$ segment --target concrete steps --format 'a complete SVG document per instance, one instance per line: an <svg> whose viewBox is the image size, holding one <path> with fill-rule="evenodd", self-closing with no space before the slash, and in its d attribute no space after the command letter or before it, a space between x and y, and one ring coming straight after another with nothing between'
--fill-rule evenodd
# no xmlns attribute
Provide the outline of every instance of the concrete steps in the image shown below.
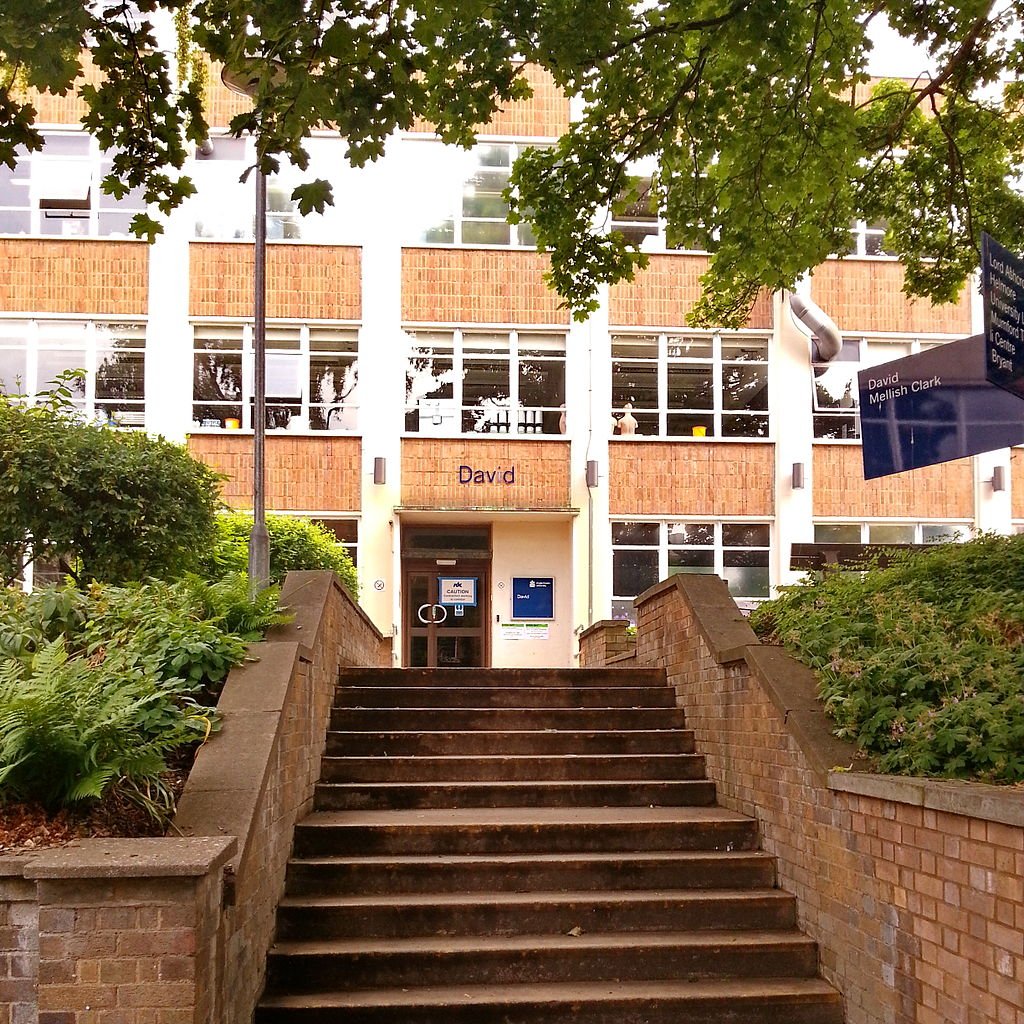
<svg viewBox="0 0 1024 1024"><path fill-rule="evenodd" d="M841 1024L840 997L817 978L817 948L795 928L795 902L774 886L774 862L759 850L755 821L720 807L671 690L655 670L463 670L343 672L313 810L298 826L257 1024L470 1024L727 1024Z"/></svg>

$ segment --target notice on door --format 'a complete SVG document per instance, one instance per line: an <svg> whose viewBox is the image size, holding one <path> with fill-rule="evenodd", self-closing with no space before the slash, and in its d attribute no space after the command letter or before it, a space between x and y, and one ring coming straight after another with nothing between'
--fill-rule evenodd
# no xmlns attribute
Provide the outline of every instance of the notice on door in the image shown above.
<svg viewBox="0 0 1024 1024"><path fill-rule="evenodd" d="M477 585L478 579L474 577L438 577L438 603L444 606L477 606Z"/></svg>

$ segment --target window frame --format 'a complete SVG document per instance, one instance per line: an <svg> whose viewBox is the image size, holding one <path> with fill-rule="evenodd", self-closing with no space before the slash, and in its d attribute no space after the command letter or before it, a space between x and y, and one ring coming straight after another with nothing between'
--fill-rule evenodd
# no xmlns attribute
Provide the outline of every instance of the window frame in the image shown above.
<svg viewBox="0 0 1024 1024"><path fill-rule="evenodd" d="M708 572L695 572L699 575L717 575L725 581L727 551L749 551L764 552L767 560L767 586L769 594L773 585L772 574L772 556L775 540L775 525L773 517L748 517L740 516L724 517L666 516L652 517L612 517L609 522L609 536L612 554L611 579L611 600L613 617L636 619L631 611L633 602L638 595L625 595L617 592L615 584L615 552L620 551L653 551L656 547L651 544L624 544L615 541L615 527L625 525L658 526L658 571L655 583L686 571L669 565L671 551L712 550L712 564ZM760 527L768 529L768 545L737 545L724 543L725 527ZM712 527L713 535L710 545L671 543L671 527L691 527ZM740 594L732 596L740 607L752 607L768 598L763 596L749 596ZM628 611L625 617L620 613L624 610Z"/></svg>
<svg viewBox="0 0 1024 1024"><path fill-rule="evenodd" d="M939 519L855 519L823 518L814 520L812 529L814 544L845 543L881 545L901 543L924 544L942 543L942 537L924 538L924 531L929 528L940 527L954 527L960 534L953 538L953 542L960 543L970 539L970 535L974 525L973 520ZM873 539L871 535L871 527L909 527L913 529L913 540L889 541ZM828 527L854 529L858 530L859 539L836 541L818 538L818 527Z"/></svg>
<svg viewBox="0 0 1024 1024"><path fill-rule="evenodd" d="M609 331L611 355L611 418L619 423L629 412L640 426L657 416L657 431L652 433L635 432L627 436L644 440L666 440L674 442L686 440L743 441L771 442L773 438L770 393L771 333L762 331L666 331L614 328ZM708 367L711 375L711 405L707 408L669 407L670 382L674 372L687 367ZM763 367L764 409L730 409L726 407L725 377L728 367ZM617 380L618 376L628 364L656 370L657 406L624 408L632 402L616 401L616 392L624 390L628 385ZM616 341L654 340L658 348L654 356L615 356ZM726 358L722 350L732 342L742 344L745 340L764 345L763 358L751 359ZM723 423L730 418L764 422L764 433L723 433ZM670 352L673 341L712 347L710 355L680 356ZM668 432L672 417L706 421L690 425L690 434ZM618 425L609 434L614 441L625 436Z"/></svg>
<svg viewBox="0 0 1024 1024"><path fill-rule="evenodd" d="M28 404L33 404L52 381L45 378L49 372L40 372L40 355L59 353L65 347L72 352L82 352L84 365L68 365L67 370L85 370L82 392L70 399L84 419L126 429L145 429L147 407L146 386L147 320L138 317L88 318L73 316L31 317L2 315L0 319L0 351L24 352L25 375L20 384L4 381L4 389L25 395ZM98 375L105 365L103 357L119 350L141 357L141 398L113 398L97 394ZM109 334L104 329L122 329L125 339L136 342L120 350L106 343ZM5 328L23 325L22 339L19 345L17 334ZM72 331L81 328L81 345L77 346ZM63 347L55 338L63 333L69 343ZM114 410L116 404L129 407Z"/></svg>
<svg viewBox="0 0 1024 1024"><path fill-rule="evenodd" d="M267 382L267 430L285 430L318 436L356 433L359 429L358 369L361 332L359 325L348 323L269 321L266 326L265 344L267 364L277 358L294 358L299 395L271 393L272 382ZM249 322L197 318L192 320L192 397L190 401L191 422L190 433L251 431L253 427L255 357L253 324ZM238 398L202 400L196 396L196 374L198 357L219 351L232 354L239 365L240 384ZM345 361L345 374L352 373L351 384L340 400L326 403L313 398L312 364L319 358L331 357ZM343 350L344 340L334 349L313 348L313 340L331 335L344 339L354 345L350 351ZM313 426L311 412L327 409L327 423L336 410L339 416L334 426ZM223 408L224 416L198 415L203 406L208 410ZM222 348L199 344L204 338L211 342L223 340L230 344ZM288 417L282 422L277 422L286 412ZM237 419L239 425L227 425Z"/></svg>
<svg viewBox="0 0 1024 1024"><path fill-rule="evenodd" d="M568 334L562 329L537 329L470 327L438 327L421 325L405 328L410 344L406 363L405 434L411 437L491 437L497 434L505 438L562 437L564 433ZM472 405L466 403L466 383L472 364L501 360L507 368L508 395L503 402L496 401L488 412L482 401ZM528 361L552 364L561 369L560 381L555 383L562 400L558 406L525 406L520 401L523 367ZM430 391L416 395L412 374L413 360L432 362L435 358L445 364L451 362L450 370L445 366L441 372L451 377ZM466 342L477 338L507 341L507 348L488 354ZM550 348L551 354L534 355L537 347L530 339L558 342ZM429 350L416 344L420 337L428 342L432 339L450 339L450 346L434 343ZM477 416L473 430L465 426L472 416ZM476 428L488 423L494 424L490 429ZM448 392L450 397L437 395L442 391Z"/></svg>

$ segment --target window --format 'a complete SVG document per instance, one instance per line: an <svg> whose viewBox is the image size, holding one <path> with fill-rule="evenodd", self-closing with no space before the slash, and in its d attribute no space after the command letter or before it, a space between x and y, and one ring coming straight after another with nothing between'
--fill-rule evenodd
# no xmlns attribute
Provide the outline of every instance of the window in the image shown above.
<svg viewBox="0 0 1024 1024"><path fill-rule="evenodd" d="M411 432L444 436L463 434L557 434L565 431L565 336L540 332L436 331L410 331L411 348L407 366L406 393L406 429Z"/></svg>
<svg viewBox="0 0 1024 1024"><path fill-rule="evenodd" d="M112 160L90 136L82 133L45 132L43 150L32 153L19 149L15 170L0 165L0 234L129 236L131 222L135 215L146 211L141 189L136 189L119 199L100 191L101 180L112 170Z"/></svg>
<svg viewBox="0 0 1024 1024"><path fill-rule="evenodd" d="M652 177L648 176L630 176L627 186L621 189L616 201L612 204L610 231L619 233L629 243L643 249L657 248L661 229Z"/></svg>
<svg viewBox="0 0 1024 1024"><path fill-rule="evenodd" d="M812 362L812 407L814 438L855 440L860 438L858 371L934 347L942 342L937 340L872 338L868 339L844 339L842 348L834 361L826 363Z"/></svg>
<svg viewBox="0 0 1024 1024"><path fill-rule="evenodd" d="M422 166L418 165L426 193L422 201L434 218L419 227L414 237L417 241L438 244L497 246L535 246L535 239L526 224L510 225L507 220L508 204L504 197L512 167L524 146L508 143L486 143L477 145L467 154L456 156L441 147L425 148L430 144L420 143L416 154L426 158Z"/></svg>
<svg viewBox="0 0 1024 1024"><path fill-rule="evenodd" d="M266 427L299 430L355 430L357 425L358 337L355 329L318 326L267 325L266 332ZM198 324L194 326L193 427L239 429L252 427L254 357L251 325L225 324Z"/></svg>
<svg viewBox="0 0 1024 1024"><path fill-rule="evenodd" d="M872 256L895 256L896 254L883 247L884 238L887 228L886 222L882 221L869 222L862 220L855 220L850 228L850 249L843 255Z"/></svg>
<svg viewBox="0 0 1024 1024"><path fill-rule="evenodd" d="M342 518L317 518L316 521L335 536L336 540L343 546L351 558L353 565L358 565L358 520Z"/></svg>
<svg viewBox="0 0 1024 1024"><path fill-rule="evenodd" d="M967 540L970 533L970 525L966 523L909 522L905 523L877 522L833 523L821 522L814 524L814 544L923 544Z"/></svg>
<svg viewBox="0 0 1024 1024"><path fill-rule="evenodd" d="M620 521L612 523L613 589L612 615L617 618L634 618L633 599L658 581L679 573L717 574L727 582L732 596L738 601L752 602L770 597L770 524L764 523L706 521Z"/></svg>
<svg viewBox="0 0 1024 1024"><path fill-rule="evenodd" d="M58 375L69 370L85 370L85 377L75 389L72 401L85 417L123 427L143 427L145 422L145 328L144 324L62 320L0 320L0 391L6 394L36 395L51 388Z"/></svg>
<svg viewBox="0 0 1024 1024"><path fill-rule="evenodd" d="M715 334L700 335L617 334L612 337L612 367L613 433L663 437L767 437L769 432L768 399L768 339L764 337Z"/></svg>

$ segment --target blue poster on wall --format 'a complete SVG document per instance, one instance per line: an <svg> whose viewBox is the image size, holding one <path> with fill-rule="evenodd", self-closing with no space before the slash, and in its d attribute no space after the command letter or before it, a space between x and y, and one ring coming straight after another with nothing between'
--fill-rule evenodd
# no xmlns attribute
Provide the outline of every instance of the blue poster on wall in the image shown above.
<svg viewBox="0 0 1024 1024"><path fill-rule="evenodd" d="M512 577L512 619L554 619L553 592L553 577Z"/></svg>
<svg viewBox="0 0 1024 1024"><path fill-rule="evenodd" d="M1018 397L986 380L986 336L978 335L869 368L858 373L864 477L870 479L1024 443L1024 407Z"/></svg>

